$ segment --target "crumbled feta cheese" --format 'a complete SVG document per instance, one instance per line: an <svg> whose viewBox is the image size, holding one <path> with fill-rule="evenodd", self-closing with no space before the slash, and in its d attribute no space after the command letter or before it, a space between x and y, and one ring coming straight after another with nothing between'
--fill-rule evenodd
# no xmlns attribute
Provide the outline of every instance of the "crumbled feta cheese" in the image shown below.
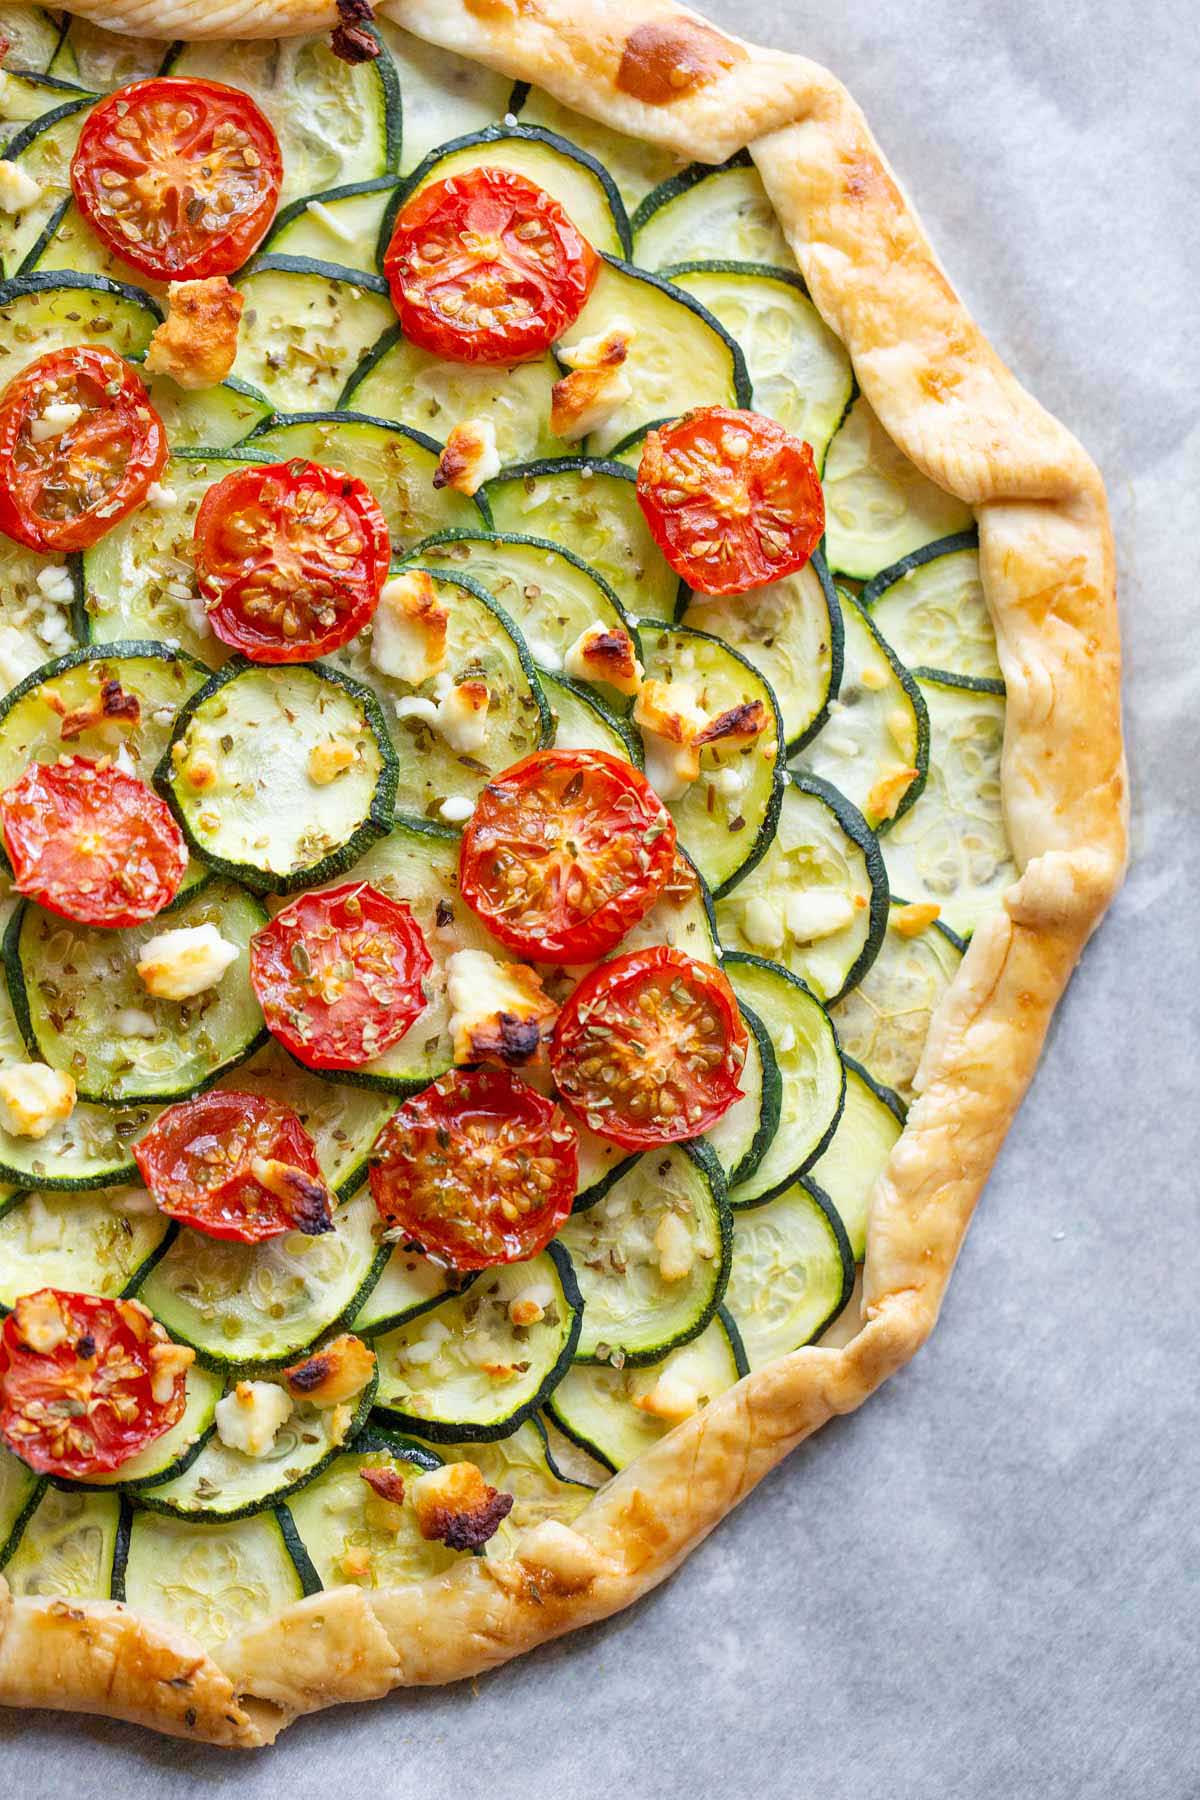
<svg viewBox="0 0 1200 1800"><path fill-rule="evenodd" d="M0 211L12 214L19 213L34 204L41 195L41 186L20 165L8 159L0 160Z"/></svg>
<svg viewBox="0 0 1200 1800"><path fill-rule="evenodd" d="M14 1320L19 1338L31 1349L40 1354L49 1354L65 1342L68 1336L68 1327L56 1295L50 1290L17 1297L14 1308Z"/></svg>
<svg viewBox="0 0 1200 1800"><path fill-rule="evenodd" d="M356 759L356 747L348 738L335 737L313 746L308 759L308 777L315 786L328 786L353 765Z"/></svg>
<svg viewBox="0 0 1200 1800"><path fill-rule="evenodd" d="M454 426L439 457L433 480L434 488L449 487L469 497L474 495L480 487L500 473L502 464L498 450L494 423L490 418L482 417L463 421Z"/></svg>
<svg viewBox="0 0 1200 1800"><path fill-rule="evenodd" d="M30 421L29 434L33 442L44 442L61 435L77 423L83 415L83 407L80 403L52 401L45 406L41 414Z"/></svg>
<svg viewBox="0 0 1200 1800"><path fill-rule="evenodd" d="M533 969L521 964L501 962L484 950L463 949L447 958L447 998L451 1013L448 1023L457 1064L493 1059L513 1068L537 1058L554 1024L558 1009L542 990L541 977Z"/></svg>
<svg viewBox="0 0 1200 1800"><path fill-rule="evenodd" d="M445 663L449 613L438 602L433 581L425 571L410 571L391 578L383 587L372 625L371 661L381 673L416 686L435 675Z"/></svg>
<svg viewBox="0 0 1200 1800"><path fill-rule="evenodd" d="M291 1415L293 1408L292 1399L283 1387L273 1382L242 1381L217 1404L215 1411L217 1435L224 1446L256 1459L269 1453L281 1428Z"/></svg>
<svg viewBox="0 0 1200 1800"><path fill-rule="evenodd" d="M633 640L621 626L606 626L602 621L595 621L581 632L565 653L564 664L566 673L576 679L605 682L623 695L630 696L637 694L642 682L643 667L636 657Z"/></svg>
<svg viewBox="0 0 1200 1800"><path fill-rule="evenodd" d="M664 1281L671 1283L687 1278L694 1266L695 1254L693 1239L681 1217L673 1211L667 1211L663 1216L655 1233L653 1242L658 1253L659 1271Z"/></svg>
<svg viewBox="0 0 1200 1800"><path fill-rule="evenodd" d="M146 495L146 502L153 511L167 511L178 503L177 491L156 481L151 483Z"/></svg>
<svg viewBox="0 0 1200 1800"><path fill-rule="evenodd" d="M129 1007L120 1009L115 1015L114 1024L118 1036L151 1039L157 1035L157 1025L152 1015L142 1009Z"/></svg>
<svg viewBox="0 0 1200 1800"><path fill-rule="evenodd" d="M307 202L306 211L337 239L346 244L353 244L355 233L337 217L331 208L321 201L313 199Z"/></svg>
<svg viewBox="0 0 1200 1800"><path fill-rule="evenodd" d="M486 743L490 694L485 682L478 680L471 680L457 684L439 703L437 723L439 732L457 754L471 754L482 750Z"/></svg>
<svg viewBox="0 0 1200 1800"><path fill-rule="evenodd" d="M528 650L534 661L540 668L552 674L560 672L563 667L563 659L556 646L549 641L525 629L523 633Z"/></svg>
<svg viewBox="0 0 1200 1800"><path fill-rule="evenodd" d="M440 1351L442 1345L452 1334L441 1320L431 1319L425 1325L419 1337L406 1346L402 1354L404 1363L416 1367L423 1367L432 1362Z"/></svg>
<svg viewBox="0 0 1200 1800"><path fill-rule="evenodd" d="M781 950L784 942L784 920L781 907L774 905L763 896L755 895L742 902L742 930L745 937L756 949L768 952Z"/></svg>
<svg viewBox="0 0 1200 1800"><path fill-rule="evenodd" d="M440 804L439 811L442 819L451 824L465 823L474 813L474 802L463 796L448 796Z"/></svg>
<svg viewBox="0 0 1200 1800"><path fill-rule="evenodd" d="M542 1320L548 1307L553 1304L555 1297L554 1289L548 1282L530 1284L513 1297L508 1308L510 1320L515 1327L527 1327Z"/></svg>
<svg viewBox="0 0 1200 1800"><path fill-rule="evenodd" d="M36 579L37 588L49 601L60 604L70 603L74 596L74 587L69 570L61 565L53 564L39 570Z"/></svg>
<svg viewBox="0 0 1200 1800"><path fill-rule="evenodd" d="M156 1404L164 1407L173 1399L178 1379L195 1362L195 1352L193 1348L167 1340L155 1343L150 1347L149 1356L151 1368L151 1395Z"/></svg>
<svg viewBox="0 0 1200 1800"><path fill-rule="evenodd" d="M169 930L153 937L143 947L136 969L148 992L156 998L180 1001L190 998L216 985L239 954L238 947L223 939L215 925L207 923L198 926Z"/></svg>
<svg viewBox="0 0 1200 1800"><path fill-rule="evenodd" d="M853 922L855 909L851 896L836 890L813 888L788 895L784 903L784 915L788 932L800 943L810 943L838 932Z"/></svg>
<svg viewBox="0 0 1200 1800"><path fill-rule="evenodd" d="M633 711L633 717L642 732L646 755L646 777L665 802L679 798L699 774L700 762L695 739L708 722L690 690L682 683L648 679L642 682Z"/></svg>
<svg viewBox="0 0 1200 1800"><path fill-rule="evenodd" d="M228 377L237 358L239 326L245 299L222 274L205 278L171 283L168 288L168 317L153 332L144 361L145 371L169 375L179 386L190 390L213 386Z"/></svg>
<svg viewBox="0 0 1200 1800"><path fill-rule="evenodd" d="M940 917L940 906L935 903L909 903L891 907L889 915L889 926L905 938L911 938L921 934Z"/></svg>
<svg viewBox="0 0 1200 1800"><path fill-rule="evenodd" d="M575 441L607 423L632 396L633 388L625 364L636 333L623 322L615 322L605 333L583 339L571 346L560 347L558 355L570 372L553 385L550 425L553 434L564 441Z"/></svg>
<svg viewBox="0 0 1200 1800"><path fill-rule="evenodd" d="M650 1390L632 1393L631 1398L634 1406L670 1425L676 1424L694 1415L698 1409L700 1396L693 1384L668 1364L658 1375Z"/></svg>
<svg viewBox="0 0 1200 1800"><path fill-rule="evenodd" d="M76 1084L69 1075L37 1063L17 1063L0 1070L0 1126L11 1135L38 1140L43 1138L56 1126L69 1119L75 1107Z"/></svg>

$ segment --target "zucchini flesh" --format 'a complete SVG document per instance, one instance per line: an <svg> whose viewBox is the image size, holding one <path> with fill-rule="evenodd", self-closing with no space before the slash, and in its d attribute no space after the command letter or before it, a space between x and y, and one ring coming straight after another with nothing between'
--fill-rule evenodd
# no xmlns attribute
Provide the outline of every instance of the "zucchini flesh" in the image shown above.
<svg viewBox="0 0 1200 1800"><path fill-rule="evenodd" d="M48 74L17 72L10 61L14 51L10 49L6 51L4 73L6 78L0 92L0 143L17 134L15 130L34 124L71 99L83 97L81 91L74 83L61 80ZM8 36L5 21L5 8L0 7L0 35Z"/></svg>
<svg viewBox="0 0 1200 1800"><path fill-rule="evenodd" d="M95 277L49 274L20 277L0 284L0 381L7 385L26 365L47 352L79 344L103 344L128 360L140 360L160 319L158 309L142 290Z"/></svg>
<svg viewBox="0 0 1200 1800"><path fill-rule="evenodd" d="M7 41L5 69L40 73L48 68L63 34L63 28L51 13L42 8L6 3L0 6L0 32Z"/></svg>
<svg viewBox="0 0 1200 1800"><path fill-rule="evenodd" d="M307 258L269 255L257 257L237 279L245 304L233 376L260 390L281 413L333 409L346 382L362 356L395 319L381 278Z"/></svg>
<svg viewBox="0 0 1200 1800"><path fill-rule="evenodd" d="M854 1282L854 1262L845 1230L829 1199L809 1183L800 1181L765 1203L736 1216L727 1308L738 1329L751 1371L816 1339L844 1307Z"/></svg>
<svg viewBox="0 0 1200 1800"><path fill-rule="evenodd" d="M610 713L588 687L539 672L539 678L554 719L552 743L557 748L579 750L599 750L641 767L642 747L632 730L617 715Z"/></svg>
<svg viewBox="0 0 1200 1800"><path fill-rule="evenodd" d="M908 901L938 904L942 921L959 936L967 936L983 916L994 910L1004 889L1016 880L1017 870L1004 823L1001 772L1005 717L1005 697L988 686L955 683L922 673L918 681L929 711L932 748L930 774L920 800L884 841L888 878L894 892Z"/></svg>
<svg viewBox="0 0 1200 1800"><path fill-rule="evenodd" d="M235 1522L208 1525L137 1509L131 1521L122 1595L132 1611L183 1630L208 1649L260 1620L274 1616L303 1596L303 1583L288 1548L279 1515L269 1510Z"/></svg>
<svg viewBox="0 0 1200 1800"><path fill-rule="evenodd" d="M534 1415L506 1437L492 1442L439 1446L446 1463L464 1459L476 1464L488 1485L513 1496L514 1506L485 1547L485 1555L501 1559L512 1556L523 1533L550 1519L570 1525L591 1501L595 1490L590 1486L563 1477L550 1464L545 1433L540 1420Z"/></svg>
<svg viewBox="0 0 1200 1800"><path fill-rule="evenodd" d="M136 1285L139 1274L169 1235L170 1224L141 1187L129 1187L85 1192L33 1191L16 1196L0 1206L0 1306L11 1307L19 1296L49 1284L70 1291L117 1297Z"/></svg>
<svg viewBox="0 0 1200 1800"><path fill-rule="evenodd" d="M397 1245L390 1252L381 1274L351 1322L350 1328L356 1335L375 1335L391 1329L424 1312L452 1293L461 1292L470 1283L418 1253ZM389 1100L386 1107L390 1115L393 1106Z"/></svg>
<svg viewBox="0 0 1200 1800"><path fill-rule="evenodd" d="M480 583L518 627L537 666L556 674L561 670L566 652L584 630L598 622L607 628L631 630L627 616L609 583L570 551L549 540L523 536L456 532L417 546L413 557L429 570L443 570L450 576L463 574ZM626 711L630 702L606 688L607 701L619 710Z"/></svg>
<svg viewBox="0 0 1200 1800"><path fill-rule="evenodd" d="M521 122L541 126L562 136L598 160L612 177L626 207L632 210L652 190L681 171L681 160L673 151L628 136L571 109L540 89L528 89L517 111Z"/></svg>
<svg viewBox="0 0 1200 1800"><path fill-rule="evenodd" d="M667 269L671 282L699 300L742 348L752 383L755 410L779 421L789 432L811 445L818 470L854 393L854 376L847 351L811 303L798 276L780 270L711 263Z"/></svg>
<svg viewBox="0 0 1200 1800"><path fill-rule="evenodd" d="M747 1004L740 1007L747 1032L747 1055L741 1076L742 1096L705 1135L724 1172L731 1195L743 1183L749 1182L763 1161L778 1131L781 1116L782 1082L779 1065L767 1027Z"/></svg>
<svg viewBox="0 0 1200 1800"><path fill-rule="evenodd" d="M896 927L904 918L903 908L894 902L877 957L859 984L830 1010L844 1051L909 1104L915 1096L914 1082L932 1015L956 972L963 953L962 944L936 922L912 936Z"/></svg>
<svg viewBox="0 0 1200 1800"><path fill-rule="evenodd" d="M16 273L70 195L70 165L92 98L85 95L74 98L60 96L61 103L14 137L5 145L5 157L38 184L40 194L22 211L0 213L0 267L8 277Z"/></svg>
<svg viewBox="0 0 1200 1800"><path fill-rule="evenodd" d="M393 58L403 94L403 141L400 169L412 170L434 146L481 128L505 116L512 84L509 79L474 61L417 38L382 16L376 25Z"/></svg>
<svg viewBox="0 0 1200 1800"><path fill-rule="evenodd" d="M576 1363L569 1371L550 1402L550 1414L556 1424L573 1441L607 1468L617 1472L662 1438L680 1420L678 1415L665 1416L656 1391L665 1374L674 1392L693 1395L696 1411L735 1384L743 1372L723 1315L719 1312L695 1340L671 1352L662 1362L642 1368Z"/></svg>
<svg viewBox="0 0 1200 1800"><path fill-rule="evenodd" d="M396 187L395 180L390 176L303 196L279 213L262 247L265 251L293 256L336 261L339 265L372 274L377 273L377 247L382 219Z"/></svg>
<svg viewBox="0 0 1200 1800"><path fill-rule="evenodd" d="M695 960L716 965L721 959L714 907L707 885L685 852L678 850L671 881L649 912L628 931L612 954L621 955L633 950L664 944L682 950Z"/></svg>
<svg viewBox="0 0 1200 1800"><path fill-rule="evenodd" d="M557 1241L538 1257L488 1270L464 1294L449 1297L414 1320L373 1340L379 1366L378 1406L398 1423L436 1442L483 1441L505 1436L542 1405L561 1379L578 1343L582 1302L571 1261ZM540 1322L526 1327L513 1326L508 1313L511 1301L533 1284L549 1286L555 1295Z"/></svg>
<svg viewBox="0 0 1200 1800"><path fill-rule="evenodd" d="M219 1240L183 1228L140 1286L139 1296L176 1340L192 1344L207 1367L237 1370L247 1364L282 1365L359 1308L386 1259L375 1238L377 1215L369 1194L361 1193L337 1209L334 1232L311 1238L294 1231L254 1246Z"/></svg>
<svg viewBox="0 0 1200 1800"><path fill-rule="evenodd" d="M167 376L150 376L148 384L151 401L166 427L168 440L175 450L203 449L220 451L238 443L269 415L271 408L266 398L245 384L230 380L202 390L184 390ZM169 472L160 484L165 486L170 479Z"/></svg>
<svg viewBox="0 0 1200 1800"><path fill-rule="evenodd" d="M635 267L606 258L585 308L560 341L563 349L620 325L632 328L633 335L625 367L633 392L586 440L587 451L602 456L640 427L706 405L737 407L750 405L750 383L741 349L699 302Z"/></svg>
<svg viewBox="0 0 1200 1800"><path fill-rule="evenodd" d="M162 929L162 917L118 932L78 925L26 904L10 923L6 955L10 995L23 1035L45 1062L73 1074L80 1098L114 1106L185 1097L247 1056L263 1037L262 1015L249 980L248 940L264 921L264 911L250 896L222 881L208 884L169 914L171 928L212 923L241 953L215 988L182 1003L150 997L135 969L144 944ZM115 1028L115 1015L126 1009L139 1011L153 1023L153 1035L121 1035Z"/></svg>
<svg viewBox="0 0 1200 1800"><path fill-rule="evenodd" d="M829 447L823 478L826 506L825 552L833 572L865 582L915 550L935 540L969 529L974 523L971 508L930 481L906 458L889 437L862 395L853 403Z"/></svg>
<svg viewBox="0 0 1200 1800"><path fill-rule="evenodd" d="M83 86L98 93L154 76L163 63L166 46L161 40L138 37L110 31L81 17L71 18L52 65L53 73L67 72Z"/></svg>
<svg viewBox="0 0 1200 1800"><path fill-rule="evenodd" d="M929 766L929 717L921 691L880 634L873 620L848 593L840 594L844 636L843 672L837 698L829 701L827 720L791 763L793 769L828 780L861 811L869 826L882 835L915 804L924 786Z"/></svg>
<svg viewBox="0 0 1200 1800"><path fill-rule="evenodd" d="M44 1479L4 1446L0 1444L0 1570L15 1549L20 1536L44 1489Z"/></svg>
<svg viewBox="0 0 1200 1800"><path fill-rule="evenodd" d="M659 270L706 256L715 245L737 261L794 271L796 264L758 172L744 152L717 168L696 163L646 197L634 217L636 259L646 268Z"/></svg>
<svg viewBox="0 0 1200 1800"><path fill-rule="evenodd" d="M778 1126L755 1168L730 1191L730 1204L735 1208L757 1204L788 1186L830 1142L842 1108L845 1081L835 1032L826 1012L798 979L772 962L731 953L723 966L740 1001L751 1007L769 1035L780 1085Z"/></svg>
<svg viewBox="0 0 1200 1800"><path fill-rule="evenodd" d="M328 879L350 866L361 852L390 826L396 785L395 762L380 709L371 692L327 665L262 665L231 662L201 689L179 717L171 746L161 760L155 780L170 802L191 847L213 867L257 890L284 893ZM311 754L328 743L349 743L355 760L332 782L317 784L308 773Z"/></svg>
<svg viewBox="0 0 1200 1800"><path fill-rule="evenodd" d="M969 679L1000 680L1002 675L993 627L981 581L977 542L973 535L952 538L926 547L880 573L863 593L863 604L882 633L908 667L923 666Z"/></svg>
<svg viewBox="0 0 1200 1800"><path fill-rule="evenodd" d="M740 884L769 849L778 817L783 785L782 732L773 692L756 668L719 639L686 628L645 625L641 634L646 677L682 684L709 718L746 702L760 702L767 719L766 728L746 745L729 750L718 743L702 750L700 773L679 798L667 802L681 843L703 877L718 896Z"/></svg>
<svg viewBox="0 0 1200 1800"><path fill-rule="evenodd" d="M369 1445L341 1455L292 1497L289 1507L297 1532L324 1586L334 1587L348 1583L368 1588L397 1586L435 1576L453 1567L463 1554L422 1536L411 1504L382 1501L362 1477L363 1469L381 1468L398 1471L406 1490L434 1461L426 1449L398 1435L372 1432Z"/></svg>
<svg viewBox="0 0 1200 1800"><path fill-rule="evenodd" d="M841 680L843 656L842 614L833 585L819 553L798 572L745 594L729 596L691 595L680 620L683 625L719 637L755 667L770 686L778 704L788 753L795 753L823 723Z"/></svg>
<svg viewBox="0 0 1200 1800"><path fill-rule="evenodd" d="M622 464L566 459L514 468L487 485L487 492L497 530L511 534L530 534L569 549L610 586L635 624L640 617L672 618L680 583L654 541L637 500L635 477Z"/></svg>
<svg viewBox="0 0 1200 1800"><path fill-rule="evenodd" d="M865 1254L868 1216L873 1189L904 1126L903 1109L897 1096L881 1089L861 1066L846 1058L846 1087L844 1108L833 1138L811 1170L812 1180L830 1199L844 1225L854 1261L860 1262Z"/></svg>
<svg viewBox="0 0 1200 1800"><path fill-rule="evenodd" d="M443 803L449 799L474 801L489 779L548 742L552 721L529 654L512 626L482 588L465 577L434 576L437 599L449 615L444 670L417 686L380 673L370 660L370 638L364 631L329 661L376 692L396 767L394 797L395 812L417 820L442 818ZM484 680L489 694L484 745L469 753L457 751L429 719L405 711L407 701L433 702L452 686L471 680Z"/></svg>
<svg viewBox="0 0 1200 1800"><path fill-rule="evenodd" d="M378 60L352 65L336 57L323 36L221 43L197 42L183 45L171 60L168 73L177 77L197 77L225 83L249 93L268 117L279 139L284 167L281 206L301 195L386 174L394 167L399 151L399 97L394 70L386 50Z"/></svg>
<svg viewBox="0 0 1200 1800"><path fill-rule="evenodd" d="M724 1179L715 1155L704 1143L670 1146L643 1156L617 1177L601 1200L568 1218L559 1239L573 1257L584 1302L583 1324L575 1360L640 1365L661 1359L668 1350L701 1334L721 1301L728 1275L730 1219L724 1196ZM685 1274L668 1279L662 1274L664 1225L667 1220L682 1222L690 1246L690 1266Z"/></svg>
<svg viewBox="0 0 1200 1800"><path fill-rule="evenodd" d="M351 1197L366 1179L368 1159L376 1138L393 1109L389 1098L371 1089L326 1079L296 1063L277 1043L270 1041L252 1059L217 1085L274 1098L294 1110L313 1140L322 1176L343 1200Z"/></svg>
<svg viewBox="0 0 1200 1800"><path fill-rule="evenodd" d="M118 1543L121 1503L117 1494L78 1488L64 1489L49 1485L30 1516L3 1573L14 1597L64 1600L109 1598Z"/></svg>
<svg viewBox="0 0 1200 1800"><path fill-rule="evenodd" d="M877 839L858 811L836 790L815 778L793 775L784 792L776 832L760 862L732 895L718 900L718 929L727 948L771 957L806 982L818 999L832 1003L860 981L878 952L887 917L888 881ZM794 895L828 900L828 916L811 924L807 913L788 909ZM830 928L833 911L847 917Z"/></svg>
<svg viewBox="0 0 1200 1800"><path fill-rule="evenodd" d="M399 554L433 532L479 526L481 514L472 500L450 488L437 489L432 485L441 445L412 431L353 414L310 414L276 420L264 431L257 431L243 448L265 460L298 458L336 467L365 482L379 503L387 523L393 554Z"/></svg>
<svg viewBox="0 0 1200 1800"><path fill-rule="evenodd" d="M56 197L56 207L43 221L41 230L27 248L21 265L21 273L67 271L108 278L118 282L134 281L161 305L166 300L167 284L136 270L107 245L90 227L69 195L56 186L50 190Z"/></svg>

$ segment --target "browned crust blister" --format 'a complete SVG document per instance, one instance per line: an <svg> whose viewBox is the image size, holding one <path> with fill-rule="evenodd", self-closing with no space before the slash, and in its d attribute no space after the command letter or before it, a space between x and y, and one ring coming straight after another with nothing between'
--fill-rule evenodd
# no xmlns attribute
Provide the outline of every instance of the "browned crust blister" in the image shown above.
<svg viewBox="0 0 1200 1800"><path fill-rule="evenodd" d="M831 75L805 59L740 43L668 0L390 0L381 10L418 35L532 83L615 128L709 162L749 145L817 307L850 351L858 381L892 439L926 475L977 508L982 573L1008 693L1002 784L1008 831L1021 876L977 933L933 1022L917 1081L919 1093L872 1202L863 1293L864 1330L843 1349L803 1349L754 1373L675 1430L607 1485L572 1526L542 1525L527 1534L512 1561L464 1559L447 1574L407 1588L319 1593L206 1655L185 1637L112 1604L11 1600L0 1578L0 1702L106 1713L229 1747L268 1743L291 1717L337 1702L377 1697L397 1685L447 1682L477 1673L554 1636L617 1611L660 1582L785 1453L834 1414L851 1410L914 1353L930 1330L974 1205L1036 1064L1050 1016L1086 941L1120 882L1125 858L1125 790L1113 556L1103 485L1087 455L1006 370L952 289L853 100ZM160 37L262 36L328 28L337 8L292 0L79 0L69 8L111 28Z"/></svg>

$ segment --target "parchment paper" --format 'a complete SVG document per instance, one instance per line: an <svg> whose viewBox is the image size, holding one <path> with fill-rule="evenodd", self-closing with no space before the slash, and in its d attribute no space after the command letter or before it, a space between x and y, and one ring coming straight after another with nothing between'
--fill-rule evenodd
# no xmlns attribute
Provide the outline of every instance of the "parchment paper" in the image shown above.
<svg viewBox="0 0 1200 1800"><path fill-rule="evenodd" d="M1196 895L1200 890L1200 361L1197 356L1200 35L1187 0L888 0L883 6L706 0L719 22L825 61L849 83L925 219L953 278L1006 359L1097 456L1109 484L1120 548L1136 859L1128 884L1073 982L1039 1074L969 1236L937 1333L919 1359L855 1416L829 1427L772 1476L665 1588L629 1613L470 1685L298 1722L273 1750L242 1758L96 1721L7 1715L0 1793L40 1800L73 1794L161 1800L201 1794L250 1800L372 1794L380 1799L781 1800L1186 1800L1200 1793L1197 1697L1200 1632L1200 1423L1196 1337L1200 1036Z"/></svg>

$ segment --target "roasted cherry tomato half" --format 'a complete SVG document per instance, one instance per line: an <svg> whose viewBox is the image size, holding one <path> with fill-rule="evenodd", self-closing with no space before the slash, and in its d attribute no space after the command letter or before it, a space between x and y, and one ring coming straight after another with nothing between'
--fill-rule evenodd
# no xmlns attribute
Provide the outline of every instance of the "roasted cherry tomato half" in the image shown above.
<svg viewBox="0 0 1200 1800"><path fill-rule="evenodd" d="M142 501L165 465L168 449L166 432L135 369L108 349L78 346L48 352L24 368L0 394L0 531L29 548L46 553L63 553L89 548Z"/></svg>
<svg viewBox="0 0 1200 1800"><path fill-rule="evenodd" d="M49 911L85 924L113 928L134 925L154 917L177 896L187 867L188 851L182 834L167 805L140 780L107 762L64 756L53 764L31 763L16 783L0 794L0 823L16 890Z"/></svg>
<svg viewBox="0 0 1200 1800"><path fill-rule="evenodd" d="M194 1359L193 1350L173 1343L148 1310L136 1300L100 1298L46 1287L17 1299L0 1332L0 1435L11 1450L35 1471L84 1482L119 1468L179 1421L184 1411L186 1371Z"/></svg>
<svg viewBox="0 0 1200 1800"><path fill-rule="evenodd" d="M333 1230L334 1197L321 1178L314 1142L293 1110L264 1095L221 1089L167 1107L132 1149L143 1180L163 1213L209 1236L252 1244L293 1230L311 1236Z"/></svg>
<svg viewBox="0 0 1200 1800"><path fill-rule="evenodd" d="M271 1033L301 1062L315 1069L353 1068L381 1054L402 1037L427 1006L422 982L433 966L423 935L408 906L361 881L333 889L303 894L277 914L251 941L250 976Z"/></svg>
<svg viewBox="0 0 1200 1800"><path fill-rule="evenodd" d="M207 80L157 78L134 82L99 101L86 118L71 165L71 187L80 212L107 248L144 275L168 281L227 275L239 268L262 238L275 213L283 174L281 152L274 130L251 97L236 89Z"/></svg>
<svg viewBox="0 0 1200 1800"><path fill-rule="evenodd" d="M594 970L579 985L561 1010L551 1047L551 1066L558 1091L594 1132L632 1150L693 1138L710 1128L740 1096L739 1079L747 1048L746 1031L732 990L723 972L669 947L655 947L622 955Z"/></svg>
<svg viewBox="0 0 1200 1800"><path fill-rule="evenodd" d="M580 316L600 268L598 257L556 200L521 174L484 166L428 185L400 210L384 260L384 270L405 338L437 356L464 362L515 364L541 355Z"/></svg>
<svg viewBox="0 0 1200 1800"><path fill-rule="evenodd" d="M674 865L676 833L671 816L645 777L632 766L603 751L551 750L532 754L487 784L464 831L460 855L460 890L464 899L500 941L529 959L570 964L591 961L607 953L650 910L669 879Z"/></svg>
<svg viewBox="0 0 1200 1800"><path fill-rule="evenodd" d="M696 591L711 594L736 593L772 582L803 567L822 537L825 519L823 493L810 446L761 414L705 407L647 435L639 467L636 493L652 533L671 567Z"/></svg>
<svg viewBox="0 0 1200 1800"><path fill-rule="evenodd" d="M338 470L302 460L235 470L206 491L193 526L196 568L211 627L222 641L258 663L290 663L325 656L351 639L371 619L387 576L390 548L386 519L368 486Z"/></svg>
<svg viewBox="0 0 1200 1800"><path fill-rule="evenodd" d="M369 1181L375 1204L389 1229L434 1259L462 1272L530 1257L545 1247L569 1214L577 1184L577 1134L559 1107L505 1070L454 1070L404 1103L383 1128L373 1150Z"/></svg>

